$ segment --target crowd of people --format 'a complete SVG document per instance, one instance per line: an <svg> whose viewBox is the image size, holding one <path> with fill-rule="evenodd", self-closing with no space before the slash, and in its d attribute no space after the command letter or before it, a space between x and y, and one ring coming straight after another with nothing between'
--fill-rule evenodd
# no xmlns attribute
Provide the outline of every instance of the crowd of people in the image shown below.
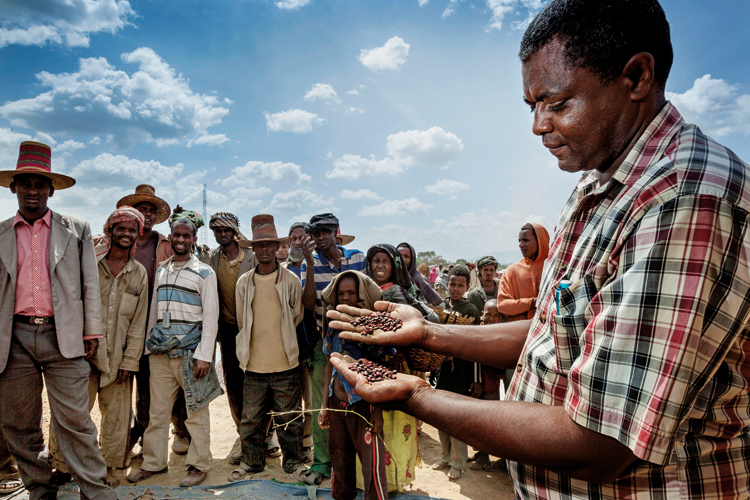
<svg viewBox="0 0 750 500"><path fill-rule="evenodd" d="M79 486L82 498L116 499L117 475L140 440L143 460L126 478L135 483L167 471L170 421L174 432L172 452L186 454L183 487L202 484L211 464L209 404L223 393L214 361L218 341L227 396L238 436L228 460L236 467L227 480L241 481L264 469L268 456L282 456L283 471L312 486L332 477L332 498L350 500L363 488L365 499L381 499L390 491L400 491L414 479L421 420L438 428L443 456L436 466L458 481L468 468L509 471L519 499L747 498L750 478L750 396L747 360L750 355L750 188L747 164L684 120L663 92L673 58L667 19L658 1L552 0L528 26L520 48L524 96L534 116L533 129L567 172L585 172L559 218L552 241L544 227L531 223L519 228L521 259L498 276L498 261L489 255L467 265L425 267L411 244L377 244L363 252L350 247L354 237L341 234L339 220L329 212L292 225L287 236L279 236L271 214L253 216L248 239L234 214L219 211L208 220L218 245L213 251L196 243L201 214L170 205L145 184L117 202L98 237L85 221L49 210L48 198L76 181L51 169L51 148L36 142L22 142L16 169L0 171L0 183L18 197L17 215L0 223L0 341L0 480L6 491L23 483L32 499L52 498L68 473ZM382 310L400 327L365 334L356 320ZM409 368L414 349L448 357L428 375ZM41 425L43 385L49 396L52 429L47 450ZM373 380L349 367L356 359L374 362ZM96 399L103 417L98 435L89 413ZM169 221L170 235L154 232L153 225ZM465 324L440 324L448 316ZM138 402L131 408L134 382ZM468 445L480 451L468 458Z"/></svg>
<svg viewBox="0 0 750 500"><path fill-rule="evenodd" d="M389 491L400 491L414 479L418 451L416 418L399 411L383 411L364 402L329 361L333 352L381 363L400 373L411 374L404 350L372 348L340 339L324 315L341 304L374 310L376 301L415 306L427 321L438 322L438 309L490 323L533 315L540 268L547 255L548 235L542 225L524 225L519 236L523 259L498 277L498 261L489 255L472 264L446 267L446 297L430 283L430 270L417 265L417 252L409 243L375 245L364 252L347 247L355 238L341 233L338 219L329 212L292 225L287 236L278 236L273 216L263 213L252 218L250 239L241 232L239 217L225 211L212 215L208 223L218 246L212 250L197 243L197 230L205 224L201 215L177 205L174 210L147 184L117 202L100 235L93 235L86 222L50 210L46 204L55 191L72 186L75 180L51 170L52 148L39 142L22 142L16 170L5 172L5 182L18 199L18 213L3 227L15 241L15 275L5 284L13 325L1 387L35 387L3 411L0 461L8 472L4 483L20 485L11 454L31 496L43 498L72 477L86 498L107 498L120 482L116 470L127 468L139 443L143 461L126 476L133 484L167 471L171 422L173 453L185 454L186 473L179 486L201 485L211 467L209 403L222 394L215 361L215 345L220 346L221 374L238 436L228 458L236 467L227 480L236 482L264 470L267 457L282 457L283 471L314 486L331 477L334 498L352 499L360 477L367 498L381 498ZM437 388L498 401L502 372L455 358L429 374ZM440 432L444 463L452 480L464 477L468 458L466 444ZM40 424L42 378L47 386L51 407L50 441L46 450ZM99 437L89 414L97 401L101 414ZM476 457L478 466L504 468L483 455ZM162 235L153 226L168 221L170 234Z"/></svg>

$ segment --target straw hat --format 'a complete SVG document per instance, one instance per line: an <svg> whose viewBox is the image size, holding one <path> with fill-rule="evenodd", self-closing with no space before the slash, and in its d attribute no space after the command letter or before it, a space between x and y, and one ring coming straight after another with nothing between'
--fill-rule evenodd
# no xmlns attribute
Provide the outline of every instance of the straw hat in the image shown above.
<svg viewBox="0 0 750 500"><path fill-rule="evenodd" d="M73 178L65 175L51 172L51 147L42 143L31 141L25 141L20 144L19 156L15 170L4 170L0 171L0 185L8 188L13 181L13 177L20 174L34 174L43 176L50 179L55 190L59 190L72 187L76 182Z"/></svg>
<svg viewBox="0 0 750 500"><path fill-rule="evenodd" d="M269 214L261 214L253 217L251 221L252 240L242 240L239 242L241 246L246 247L250 246L253 243L263 241L275 241L281 244L288 244L290 239L287 237L279 237L276 230L273 216Z"/></svg>
<svg viewBox="0 0 750 500"><path fill-rule="evenodd" d="M157 213L154 225L162 223L168 219L171 213L171 209L168 203L155 195L155 189L152 185L142 184L136 187L135 194L128 195L119 200L116 206L118 208L124 205L130 206L134 206L139 203L143 202L147 202L151 203L157 207Z"/></svg>
<svg viewBox="0 0 750 500"><path fill-rule="evenodd" d="M341 234L340 228L338 228L337 231L336 235L336 239L341 241L340 245L345 246L351 243L355 238L354 236Z"/></svg>

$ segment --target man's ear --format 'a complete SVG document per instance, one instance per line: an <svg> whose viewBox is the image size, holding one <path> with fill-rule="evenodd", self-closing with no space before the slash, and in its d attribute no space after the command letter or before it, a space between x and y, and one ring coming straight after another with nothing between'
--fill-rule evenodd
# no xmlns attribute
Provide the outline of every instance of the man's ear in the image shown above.
<svg viewBox="0 0 750 500"><path fill-rule="evenodd" d="M11 181L10 185L9 186L10 190L12 194L16 194L15 181Z"/></svg>
<svg viewBox="0 0 750 500"><path fill-rule="evenodd" d="M655 65L653 56L647 52L640 52L630 58L624 67L623 72L623 76L628 83L632 101L639 101L645 99L649 94L656 84L655 79L654 67Z"/></svg>
<svg viewBox="0 0 750 500"><path fill-rule="evenodd" d="M193 239L193 243L196 244L197 244L198 238L198 237L196 234Z"/></svg>
<svg viewBox="0 0 750 500"><path fill-rule="evenodd" d="M54 195L55 189L53 185L50 185L50 189L48 197L52 197Z"/></svg>

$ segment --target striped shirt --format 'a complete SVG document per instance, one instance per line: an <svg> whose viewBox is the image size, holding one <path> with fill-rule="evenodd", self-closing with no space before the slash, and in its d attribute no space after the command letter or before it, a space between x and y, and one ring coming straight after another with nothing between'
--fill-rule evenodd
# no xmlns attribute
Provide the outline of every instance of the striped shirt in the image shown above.
<svg viewBox="0 0 750 500"><path fill-rule="evenodd" d="M154 287L155 287L149 318L148 333L157 324L163 324L164 313L169 310L170 326L164 332L179 336L186 335L196 324L202 324L201 342L196 349L193 358L211 363L218 327L219 304L216 275L209 265L200 262L195 255L191 255L190 259L183 264L174 262L174 256L160 264L156 272Z"/></svg>
<svg viewBox="0 0 750 500"><path fill-rule="evenodd" d="M365 256L361 251L354 249L350 250L338 245L338 247L344 255L340 268L335 267L332 263L328 261L324 255L318 253L314 254L314 278L316 294L316 301L315 316L318 327L322 329L323 307L321 296L322 292L337 274L350 270L357 271L365 271ZM303 289L305 285L307 272L307 262L303 262L301 269L301 278Z"/></svg>
<svg viewBox="0 0 750 500"><path fill-rule="evenodd" d="M585 173L560 216L542 277L537 310L509 391L509 399L564 407L570 418L581 426L621 442L638 458L615 483L600 485L570 478L542 468L511 462L509 467L519 499L705 499L750 498L750 335L747 328L750 317L750 169L741 159L684 121L676 109L668 102L638 141L609 182L599 187L597 172ZM560 293L560 311L556 311L555 290L564 278L573 284Z"/></svg>

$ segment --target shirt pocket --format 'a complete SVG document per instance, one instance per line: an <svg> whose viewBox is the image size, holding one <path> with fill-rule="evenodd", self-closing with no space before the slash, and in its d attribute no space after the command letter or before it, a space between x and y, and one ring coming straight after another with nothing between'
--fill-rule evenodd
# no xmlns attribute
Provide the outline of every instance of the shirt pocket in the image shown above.
<svg viewBox="0 0 750 500"><path fill-rule="evenodd" d="M139 297L128 293L123 293L120 304L118 315L123 317L129 323L131 322L134 316L138 301Z"/></svg>
<svg viewBox="0 0 750 500"><path fill-rule="evenodd" d="M558 368L562 373L567 375L573 364L580 356L580 339L588 324L586 317L586 311L589 304L598 291L592 278L586 277L575 282L569 287L560 291L559 306L559 313L552 315L552 321L548 322L555 340L555 354Z"/></svg>

